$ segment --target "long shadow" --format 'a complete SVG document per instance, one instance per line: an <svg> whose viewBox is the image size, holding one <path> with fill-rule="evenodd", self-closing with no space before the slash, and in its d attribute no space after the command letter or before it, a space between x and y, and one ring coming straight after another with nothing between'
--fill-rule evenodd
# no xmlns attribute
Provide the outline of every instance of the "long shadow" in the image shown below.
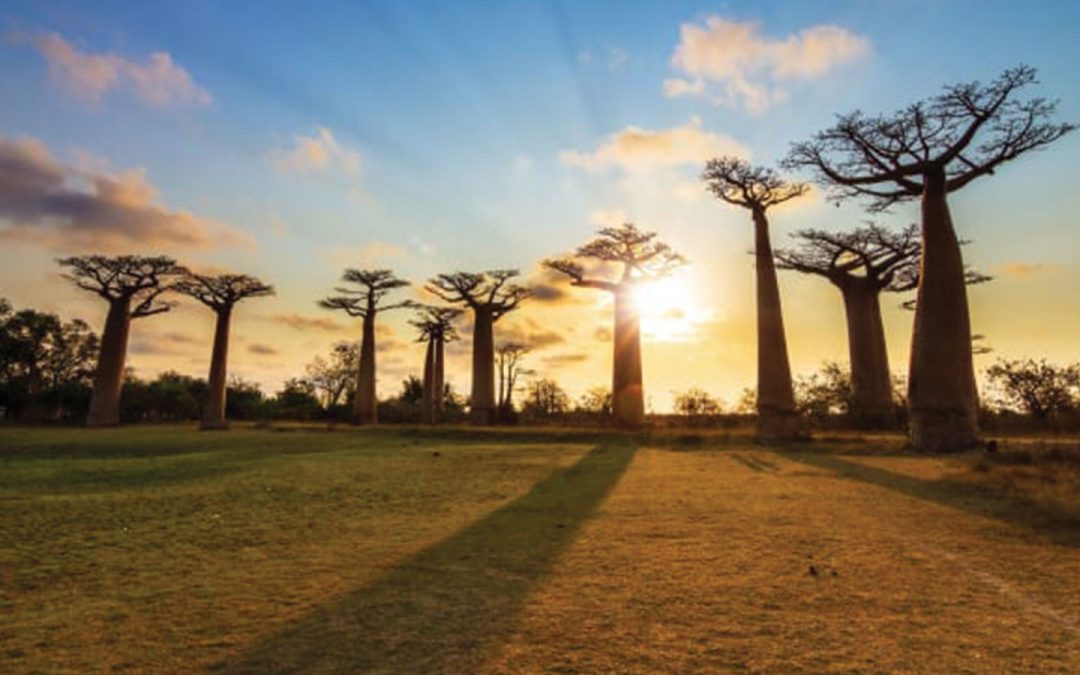
<svg viewBox="0 0 1080 675"><path fill-rule="evenodd" d="M1080 547L1080 528L1072 515L1053 511L1029 498L1016 494L1002 495L980 490L975 486L950 480L929 481L854 462L846 461L829 454L782 453L781 458L832 471L842 477L882 487L909 497L938 504L977 515L991 517L1026 530L1046 536L1055 544L1071 547Z"/></svg>
<svg viewBox="0 0 1080 675"><path fill-rule="evenodd" d="M637 446L625 443L597 446L572 466L560 471L534 486L528 494L497 510L462 531L403 562L378 581L317 610L236 657L217 665L216 671L252 673L283 672L363 672L370 671L422 673L475 671L489 651L511 637L518 615L531 589L545 576L584 523L594 513L630 463Z"/></svg>

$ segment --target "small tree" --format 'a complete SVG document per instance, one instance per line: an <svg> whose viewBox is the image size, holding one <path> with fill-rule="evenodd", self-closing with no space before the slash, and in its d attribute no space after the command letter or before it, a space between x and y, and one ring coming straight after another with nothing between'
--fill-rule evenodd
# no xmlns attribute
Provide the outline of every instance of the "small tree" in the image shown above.
<svg viewBox="0 0 1080 675"><path fill-rule="evenodd" d="M611 415L612 407L612 395L611 390L605 387L592 387L583 394L578 400L576 407L577 411L583 413L599 417L605 419Z"/></svg>
<svg viewBox="0 0 1080 675"><path fill-rule="evenodd" d="M479 273L458 272L450 274L441 274L429 280L426 290L446 302L463 306L473 311L474 321L472 355L472 385L470 401L470 413L474 423L486 425L495 423L497 418L497 404L495 388L494 345L494 323L510 312L515 310L530 294L530 290L510 281L519 275L518 270L492 270Z"/></svg>
<svg viewBox="0 0 1080 675"><path fill-rule="evenodd" d="M548 419L564 413L569 409L569 398L563 389L552 379L542 378L531 382L527 389L527 394L523 412L527 416L534 418Z"/></svg>
<svg viewBox="0 0 1080 675"><path fill-rule="evenodd" d="M174 259L165 256L149 257L128 255L112 257L97 255L88 255L59 259L57 263L70 270L63 277L82 289L96 294L108 302L109 308L103 332L87 422L88 426L112 426L120 422L120 400L131 320L170 311L174 303L161 301L161 295L172 288L172 282L186 272Z"/></svg>
<svg viewBox="0 0 1080 675"><path fill-rule="evenodd" d="M214 276L190 273L174 285L174 289L197 300L215 312L216 322L208 382L208 395L201 422L201 428L206 430L227 428L226 415L226 398L228 345L232 313L236 303L248 298L269 296L274 294L274 288L249 275L226 274Z"/></svg>
<svg viewBox="0 0 1080 675"><path fill-rule="evenodd" d="M785 181L770 169L753 166L736 157L722 157L709 160L702 175L710 191L720 200L750 211L754 225L757 310L757 430L759 437L767 439L783 439L795 437L799 432L777 277L774 264L766 211L771 207L802 196L808 189L805 184Z"/></svg>
<svg viewBox="0 0 1080 675"><path fill-rule="evenodd" d="M812 422L822 423L833 417L851 417L855 408L851 373L834 362L825 362L819 371L797 378L795 382L796 403L800 414Z"/></svg>
<svg viewBox="0 0 1080 675"><path fill-rule="evenodd" d="M987 378L1000 390L1006 405L1023 411L1043 426L1059 417L1063 413L1080 407L1080 364L1057 366L1042 359L1038 360L1030 359L1012 360L1000 359L986 370Z"/></svg>
<svg viewBox="0 0 1080 675"><path fill-rule="evenodd" d="M1074 125L1050 122L1056 104L1043 98L1016 101L1017 92L1036 82L1036 70L1023 66L1006 71L990 84L971 83L949 86L938 96L915 103L889 116L868 116L858 111L838 118L836 125L793 147L784 164L791 168L807 168L831 188L834 198L864 197L870 199L872 209L884 209L896 203L920 198L922 255L910 362L909 393L911 445L924 451L948 451L976 444L978 399L973 362L969 312L965 284L965 268L946 197L1022 154L1048 145L1074 129Z"/></svg>
<svg viewBox="0 0 1080 675"><path fill-rule="evenodd" d="M673 406L675 414L686 417L688 422L692 426L701 422L706 419L720 414L722 406L720 402L702 389L695 387L676 395Z"/></svg>
<svg viewBox="0 0 1080 675"><path fill-rule="evenodd" d="M613 295L615 308L613 344L612 393L613 418L617 426L629 428L640 427L644 422L645 410L641 356L639 311L634 298L634 289L643 283L667 276L685 263L685 259L665 243L656 240L657 233L642 231L632 223L624 223L620 228L602 228L593 240L577 249L574 256L547 260L544 265L569 277L573 286L602 290ZM615 267L613 278L588 277L582 260L598 262L602 265Z"/></svg>
<svg viewBox="0 0 1080 675"><path fill-rule="evenodd" d="M373 424L378 422L376 384L376 341L375 322L377 313L395 309L415 306L414 302L408 300L392 303L383 303L387 295L395 290L410 285L408 281L398 278L389 270L368 270L346 269L342 278L343 282L354 285L359 288L338 287L334 290L341 295L328 297L318 302L325 309L345 311L349 316L363 318L363 328L352 423L357 424Z"/></svg>
<svg viewBox="0 0 1080 675"><path fill-rule="evenodd" d="M513 414L513 395L516 390L518 378L522 375L532 374L533 371L521 368L521 360L530 350L528 346L519 342L507 342L499 345L496 349L498 380L498 409L501 416L507 418Z"/></svg>
<svg viewBox="0 0 1080 675"><path fill-rule="evenodd" d="M462 310L445 307L426 306L422 308L416 319L410 322L419 332L418 341L426 344L426 349L423 373L423 395L422 404L424 421L432 425L442 417L448 393L448 389L445 383L445 344L458 338L453 322L461 315Z"/></svg>
<svg viewBox="0 0 1080 675"><path fill-rule="evenodd" d="M318 355L305 369L306 380L312 384L326 409L332 411L355 395L356 376L359 365L359 343L344 341L336 342L327 360Z"/></svg>

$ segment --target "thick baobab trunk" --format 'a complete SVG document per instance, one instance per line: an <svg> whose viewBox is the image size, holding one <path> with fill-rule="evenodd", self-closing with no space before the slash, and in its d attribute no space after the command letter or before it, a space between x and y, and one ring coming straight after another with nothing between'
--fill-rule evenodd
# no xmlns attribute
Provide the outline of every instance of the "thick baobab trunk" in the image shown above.
<svg viewBox="0 0 1080 675"><path fill-rule="evenodd" d="M613 420L616 426L627 428L638 428L644 424L644 403L640 340L640 323L638 310L634 304L631 287L625 286L619 288L614 295L615 312L613 349L612 410Z"/></svg>
<svg viewBox="0 0 1080 675"><path fill-rule="evenodd" d="M216 311L216 322L211 363L208 379L208 393L201 426L203 430L220 429L227 428L225 412L226 404L226 385L228 348L231 314L231 307Z"/></svg>
<svg viewBox="0 0 1080 675"><path fill-rule="evenodd" d="M496 415L493 326L494 321L492 310L488 308L475 309L475 319L472 355L471 417L474 424L489 425L495 423Z"/></svg>
<svg viewBox="0 0 1080 675"><path fill-rule="evenodd" d="M440 420L444 409L445 395L444 345L443 339L437 339L435 346L433 385L435 418L437 422Z"/></svg>
<svg viewBox="0 0 1080 675"><path fill-rule="evenodd" d="M435 359L434 352L435 338L430 338L427 342L423 374L423 397L422 401L423 409L423 419L425 423L432 424L435 422L436 413L435 402L436 397L435 382Z"/></svg>
<svg viewBox="0 0 1080 675"><path fill-rule="evenodd" d="M361 346L356 393L353 414L353 424L377 424L376 371L375 317L374 312L370 312L363 317L363 332Z"/></svg>
<svg viewBox="0 0 1080 675"><path fill-rule="evenodd" d="M130 325L130 297L111 300L101 340L97 368L94 380L87 425L92 427L101 426L114 426L119 424L119 411Z"/></svg>
<svg viewBox="0 0 1080 675"><path fill-rule="evenodd" d="M915 449L930 452L954 451L971 447L978 442L977 414L978 402L972 354L970 322L961 249L953 227L947 203L944 171L939 169L925 175L922 202L922 255L911 351L909 380L910 440Z"/></svg>
<svg viewBox="0 0 1080 675"><path fill-rule="evenodd" d="M758 436L763 439L788 439L798 435L799 427L794 398L777 277L774 265L767 220L763 210L754 210L756 275L758 352L757 429Z"/></svg>
<svg viewBox="0 0 1080 675"><path fill-rule="evenodd" d="M841 287L847 319L849 353L853 393L851 416L857 427L869 429L884 429L894 427L895 419L890 372L879 299L879 290L864 279L847 283Z"/></svg>

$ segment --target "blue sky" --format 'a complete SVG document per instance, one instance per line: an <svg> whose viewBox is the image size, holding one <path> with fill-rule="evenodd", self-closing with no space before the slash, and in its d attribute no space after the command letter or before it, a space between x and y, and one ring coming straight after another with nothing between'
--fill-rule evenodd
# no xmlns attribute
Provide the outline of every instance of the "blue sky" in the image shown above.
<svg viewBox="0 0 1080 675"><path fill-rule="evenodd" d="M751 304L748 224L741 214L689 195L701 164L673 160L660 166L628 168L616 162L584 168L566 160L567 150L589 155L630 127L647 133L686 128L737 144L756 161L771 162L841 111L889 111L952 82L992 78L1006 67L1025 62L1040 68L1039 93L1061 98L1059 118L1079 121L1080 4L1063 2L1010 3L861 0L849 2L648 2L96 3L15 2L0 8L0 137L38 139L57 161L111 174L142 167L161 205L215 222L250 239L251 245L175 252L187 261L255 273L277 284L281 295L256 312L319 316L312 301L331 288L343 265L385 264L418 281L439 271L514 266L533 274L538 260L581 244L605 218L624 216L663 233L692 260L697 310L730 328L696 336L690 366L676 367L686 347L646 347L646 361L662 364L661 399L692 373L708 373L700 385L729 397L752 380L744 364ZM1004 356L1041 349L1059 360L1080 357L1061 332L1080 327L1061 313L1078 313L1078 138L1076 134L955 196L952 207L972 263L1000 279L973 292L976 326ZM685 25L705 27L709 17L740 24L754 22L760 40L778 42L819 25L839 29L860 47L812 77L754 81L783 92L784 99L755 112L736 102L719 105L701 96L666 96L664 81L686 76L672 63ZM207 99L148 105L131 84L110 86L97 98L74 94L33 41L54 33L80 54L112 55L138 64L163 52ZM48 261L63 243L5 245L0 254L0 289L13 300L99 320L92 301L62 289ZM823 285L804 279L784 279L796 369L844 355L838 302ZM342 335L288 335L263 337L281 351L272 363L239 357L239 371L272 386ZM818 197L775 218L776 240L798 227L848 228L865 217L854 203L835 210ZM175 354L135 356L148 373L170 365L199 374L205 360L193 308L183 330L194 338ZM299 138L315 138L327 129L337 150L318 171L298 170L286 161ZM550 367L573 390L606 381L605 345L595 344L575 369ZM403 316L390 321L403 354L390 358L384 388L414 367ZM902 370L910 316L898 311L888 316L894 370ZM570 317L536 310L518 318L556 329ZM1045 339L1037 344L1007 317L1019 310ZM884 220L908 223L916 212L904 206ZM551 348L553 357L583 350L568 343ZM717 340L730 338L730 354L710 353ZM250 322L248 329L268 333L271 324ZM1009 275L1010 264L1030 271Z"/></svg>

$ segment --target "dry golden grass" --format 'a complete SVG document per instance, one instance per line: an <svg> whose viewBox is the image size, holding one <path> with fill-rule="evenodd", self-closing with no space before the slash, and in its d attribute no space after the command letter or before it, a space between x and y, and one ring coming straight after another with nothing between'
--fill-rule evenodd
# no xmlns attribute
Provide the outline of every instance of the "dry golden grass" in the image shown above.
<svg viewBox="0 0 1080 675"><path fill-rule="evenodd" d="M1065 512L1056 512L1031 484L1008 480L1016 465L1000 460L973 470L977 457L934 458L900 454L889 439L864 445L848 440L770 449L735 438L625 437L574 432L458 433L440 439L425 432L236 431L210 435L175 429L130 429L113 432L0 431L0 671L400 672L1080 672L1080 535Z"/></svg>

